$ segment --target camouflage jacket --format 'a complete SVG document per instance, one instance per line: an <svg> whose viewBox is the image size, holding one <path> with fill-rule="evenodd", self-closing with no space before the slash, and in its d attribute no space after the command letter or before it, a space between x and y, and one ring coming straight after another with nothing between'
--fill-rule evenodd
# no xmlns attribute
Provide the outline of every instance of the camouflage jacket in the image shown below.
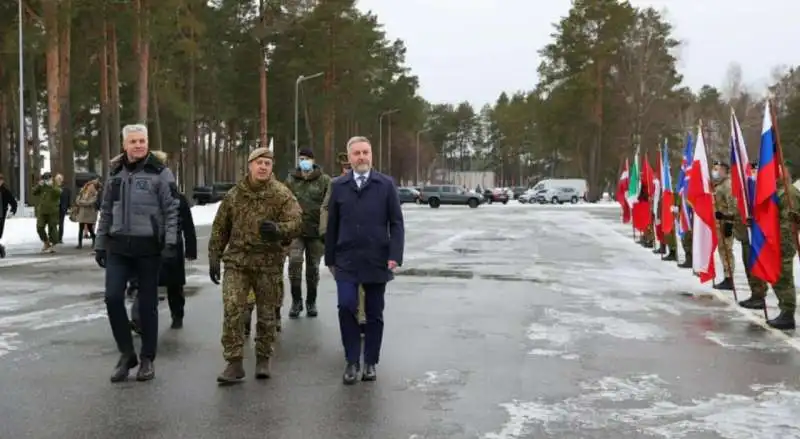
<svg viewBox="0 0 800 439"><path fill-rule="evenodd" d="M327 196L330 186L331 178L326 174L324 174L319 166L314 165L314 169L309 173L305 174L298 169L286 179L285 183L297 199L303 212L301 236L314 238L321 236L320 229L321 212L323 203Z"/></svg>
<svg viewBox="0 0 800 439"><path fill-rule="evenodd" d="M732 194L732 190L730 178L726 177L725 178L716 183L714 187L714 202L716 211L728 216L736 218L737 213L737 204L735 199ZM726 223L732 223L733 219L728 219L724 220L718 220L719 225Z"/></svg>
<svg viewBox="0 0 800 439"><path fill-rule="evenodd" d="M326 232L328 220L328 209L330 197L331 190L330 189L330 185L332 181L338 178L347 174L347 172L343 172L340 176L330 180L329 185L327 190L321 207L321 211L319 223L319 236L324 236Z"/></svg>
<svg viewBox="0 0 800 439"><path fill-rule="evenodd" d="M209 260L223 260L227 267L282 273L286 254L283 243L300 235L302 220L302 210L294 195L284 184L272 177L267 182L255 184L246 177L237 183L226 195L219 207L213 222L209 244ZM279 240L268 242L261 241L260 226L263 221L274 221L277 225L280 236Z"/></svg>
<svg viewBox="0 0 800 439"><path fill-rule="evenodd" d="M32 194L36 199L35 210L37 216L44 215L58 215L60 206L61 189L51 184L38 184L33 190Z"/></svg>
<svg viewBox="0 0 800 439"><path fill-rule="evenodd" d="M788 184L790 194L787 194L782 183L778 182L778 192L777 190L778 199L781 251L783 259L792 258L796 252L794 231L797 225L797 220L800 219L800 191L793 184Z"/></svg>

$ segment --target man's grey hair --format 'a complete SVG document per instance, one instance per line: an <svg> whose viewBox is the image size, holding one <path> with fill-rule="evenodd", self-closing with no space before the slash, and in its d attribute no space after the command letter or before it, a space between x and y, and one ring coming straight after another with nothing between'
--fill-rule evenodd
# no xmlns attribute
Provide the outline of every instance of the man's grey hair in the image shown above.
<svg viewBox="0 0 800 439"><path fill-rule="evenodd" d="M354 136L349 139L347 143L347 147L346 148L348 153L350 153L352 145L356 144L357 143L366 143L370 145L371 147L371 143L370 141L367 137L361 136Z"/></svg>
<svg viewBox="0 0 800 439"><path fill-rule="evenodd" d="M134 133L142 133L147 139L148 135L148 130L146 125L142 124L132 124L124 126L122 130L122 136L124 140L128 135Z"/></svg>

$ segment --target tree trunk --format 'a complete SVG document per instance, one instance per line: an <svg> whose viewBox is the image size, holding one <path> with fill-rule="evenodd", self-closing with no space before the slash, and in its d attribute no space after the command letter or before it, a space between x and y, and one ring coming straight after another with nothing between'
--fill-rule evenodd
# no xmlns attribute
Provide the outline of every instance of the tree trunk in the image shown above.
<svg viewBox="0 0 800 439"><path fill-rule="evenodd" d="M27 174L24 180L28 183L25 186L26 196L25 200L30 200L33 181L40 173L42 168L41 159L41 147L39 110L38 106L39 102L39 94L36 73L36 54L29 54L28 59L28 67L25 73L29 96L27 100L31 117L31 141L24 152L26 161L26 170Z"/></svg>
<svg viewBox="0 0 800 439"><path fill-rule="evenodd" d="M110 108L111 123L110 138L110 156L117 156L121 151L122 140L121 137L121 116L119 88L120 87L119 74L118 45L116 28L116 24L111 22L109 28L109 34L110 38L109 43L110 65L110 102L109 100Z"/></svg>
<svg viewBox="0 0 800 439"><path fill-rule="evenodd" d="M187 139L187 152L183 175L183 180L187 199L192 199L194 186L196 181L197 146L197 132L195 99L196 62L194 52L190 56L189 74L187 87L188 87L189 120L187 122L187 131L186 135ZM190 37L194 39L194 31Z"/></svg>
<svg viewBox="0 0 800 439"><path fill-rule="evenodd" d="M323 123L324 137L323 145L324 149L324 162L328 169L328 172L335 173L334 159L334 148L335 101L334 90L336 81L334 55L335 55L335 43L334 45L335 32L333 21L329 21L328 26L328 58L329 64L324 79L325 107L324 119Z"/></svg>
<svg viewBox="0 0 800 439"><path fill-rule="evenodd" d="M136 0L137 23L135 40L138 62L137 91L137 121L146 125L148 114L148 79L149 49L150 45L149 36L149 14L147 0Z"/></svg>
<svg viewBox="0 0 800 439"><path fill-rule="evenodd" d="M103 20L103 43L100 56L100 101L101 105L100 118L101 162L101 174L104 182L107 180L109 174L110 158L110 125L109 121L111 117L109 113L110 108L109 101L109 26L105 14Z"/></svg>
<svg viewBox="0 0 800 439"><path fill-rule="evenodd" d="M60 15L62 20L59 26L60 33L59 40L59 74L60 78L59 89L59 100L61 104L60 124L61 136L61 160L60 165L64 180L71 193L75 194L75 180L74 175L75 169L73 135L70 99L71 71L71 27L72 21L71 0L62 0Z"/></svg>
<svg viewBox="0 0 800 439"><path fill-rule="evenodd" d="M0 93L0 174L6 175L9 181L13 164L10 159L13 148L13 145L10 143L8 121L9 115L7 93ZM3 75L3 68L0 64L0 75Z"/></svg>
<svg viewBox="0 0 800 439"><path fill-rule="evenodd" d="M60 79L59 65L58 0L46 0L42 3L44 7L46 42L46 68L48 107L48 142L51 171L57 171L61 163L59 122L60 118L59 91Z"/></svg>
<svg viewBox="0 0 800 439"><path fill-rule="evenodd" d="M221 179L221 163L220 158L221 150L223 142L224 135L222 123L218 122L215 133L213 152L213 161L211 169L211 183L215 183Z"/></svg>

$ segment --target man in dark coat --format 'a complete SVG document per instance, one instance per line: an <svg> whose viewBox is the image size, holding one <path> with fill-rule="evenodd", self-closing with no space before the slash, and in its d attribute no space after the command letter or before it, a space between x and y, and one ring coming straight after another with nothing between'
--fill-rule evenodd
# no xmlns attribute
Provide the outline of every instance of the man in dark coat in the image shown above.
<svg viewBox="0 0 800 439"><path fill-rule="evenodd" d="M63 174L57 174L56 179L59 183L61 190L59 205L58 239L56 243L59 244L63 244L64 226L65 218L72 204L70 184L63 181Z"/></svg>
<svg viewBox="0 0 800 439"><path fill-rule="evenodd" d="M179 329L183 327L185 300L183 288L186 284L185 267L185 260L194 261L197 257L197 242L196 231L189 203L185 196L176 189L175 191L180 201L180 212L177 249L175 258L163 259L159 275L159 286L167 288L167 299L172 319L171 329ZM140 333L138 322L138 295L132 306L131 313L132 328L135 332Z"/></svg>
<svg viewBox="0 0 800 439"><path fill-rule="evenodd" d="M343 376L343 382L348 385L356 383L360 372L361 340L358 318L359 284L364 288L365 297L366 329L364 339L364 370L361 379L365 381L373 381L377 378L376 369L379 359L383 330L384 295L387 283L393 279L393 271L402 264L404 245L404 222L397 189L392 178L371 169L372 159L371 143L364 137L353 137L346 146L353 171L332 181L328 211L328 220L325 237L325 263L334 277L337 287L340 329L347 364Z"/></svg>
<svg viewBox="0 0 800 439"><path fill-rule="evenodd" d="M2 239L6 217L9 210L12 215L16 214L17 208L18 206L15 198L5 184L4 176L0 173L0 239ZM0 258L5 258L6 254L5 247L0 243Z"/></svg>

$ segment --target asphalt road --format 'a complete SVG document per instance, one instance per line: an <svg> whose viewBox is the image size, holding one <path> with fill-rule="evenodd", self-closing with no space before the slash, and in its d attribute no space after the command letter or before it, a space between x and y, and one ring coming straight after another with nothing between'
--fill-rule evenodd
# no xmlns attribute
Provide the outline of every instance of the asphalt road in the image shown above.
<svg viewBox="0 0 800 439"><path fill-rule="evenodd" d="M507 205L472 209L407 207L406 264L389 288L383 353L378 382L341 385L343 361L336 319L334 284L325 273L320 284L320 318L284 320L271 381L254 381L252 351L247 365L249 377L241 386L218 387L214 379L224 365L219 344L221 313L219 288L207 281L204 253L197 266L190 267L186 327L178 331L168 329L168 313L163 303L161 338L154 382L113 385L107 380L117 356L102 304L102 274L86 251L67 250L55 255L39 256L33 247L9 249L10 257L0 262L0 438L298 438L431 439L438 438L733 438L783 439L800 436L799 349L795 336L764 330L757 315L730 307L728 294L697 299L685 295L711 293L690 274L633 243L615 208ZM738 276L739 295L746 295L746 282Z"/></svg>

